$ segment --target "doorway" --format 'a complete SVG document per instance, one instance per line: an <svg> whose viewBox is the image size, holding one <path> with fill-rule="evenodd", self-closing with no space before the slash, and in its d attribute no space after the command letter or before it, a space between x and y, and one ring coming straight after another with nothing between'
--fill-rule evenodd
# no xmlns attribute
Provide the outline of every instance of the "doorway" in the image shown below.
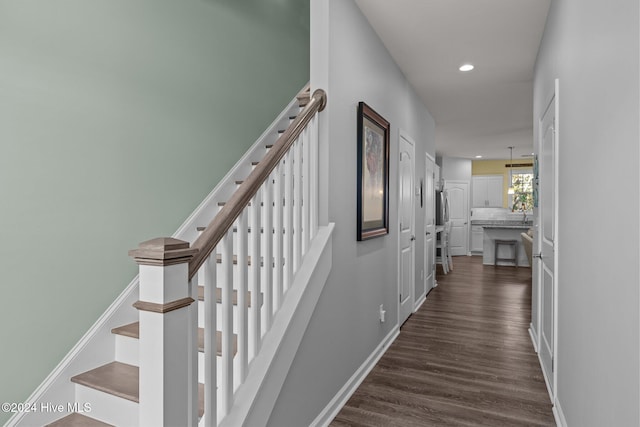
<svg viewBox="0 0 640 427"><path fill-rule="evenodd" d="M425 217L424 264L424 282L425 296L435 285L435 246L436 242L435 223L435 168L436 164L434 159L428 154L426 154L425 165L425 183L423 191L425 213Z"/></svg>
<svg viewBox="0 0 640 427"><path fill-rule="evenodd" d="M413 311L414 306L415 242L415 207L414 203L415 143L400 130L399 143L399 184L398 193L399 249L399 299L400 303L399 314L399 324L402 325Z"/></svg>
<svg viewBox="0 0 640 427"><path fill-rule="evenodd" d="M545 111L539 121L538 157L539 161L539 229L537 241L539 253L534 255L538 262L539 268L536 282L539 310L539 358L552 401L555 400L557 373L555 363L557 356L557 298L558 294L557 283L557 236L556 229L558 208L557 187L558 165L558 126L557 119L559 82L556 78L554 93Z"/></svg>
<svg viewBox="0 0 640 427"><path fill-rule="evenodd" d="M469 251L468 241L469 233L469 207L469 181L452 181L446 180L444 186L447 192L450 206L450 212L449 219L451 223L450 241L449 244L451 255L456 256L467 255Z"/></svg>

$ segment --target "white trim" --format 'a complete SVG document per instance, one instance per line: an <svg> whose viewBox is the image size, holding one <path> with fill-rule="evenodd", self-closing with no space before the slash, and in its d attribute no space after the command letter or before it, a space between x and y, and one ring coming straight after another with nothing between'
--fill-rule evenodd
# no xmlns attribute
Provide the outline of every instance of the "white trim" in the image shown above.
<svg viewBox="0 0 640 427"><path fill-rule="evenodd" d="M425 152L426 157L433 161L435 167L436 160L435 159L435 157L431 156L429 153ZM435 179L434 182L435 184Z"/></svg>
<svg viewBox="0 0 640 427"><path fill-rule="evenodd" d="M544 378L546 388L548 392L551 403L553 404L555 400L552 390L549 383L549 380L545 371L540 353L538 351L537 355L540 367L543 375L543 380Z"/></svg>
<svg viewBox="0 0 640 427"><path fill-rule="evenodd" d="M536 280L535 286L536 312L536 320L535 325L532 321L530 324L530 331L535 339L534 344L537 352L540 347L540 333L542 310L541 299L542 301L541 280L541 276L542 272L540 259L532 258L532 263L531 267L532 271L532 290L534 285L533 280L534 276ZM534 241L532 248L533 253L541 253L541 239L538 232L536 232L537 237ZM536 231L539 230L540 220L539 216L541 212L537 207L538 213L539 214L535 215L534 224ZM531 318L533 318L533 307L531 310ZM533 302L533 291L532 293L532 304Z"/></svg>
<svg viewBox="0 0 640 427"><path fill-rule="evenodd" d="M414 312L417 312L426 300L426 296L428 296L425 294L415 303L414 308Z"/></svg>
<svg viewBox="0 0 640 427"><path fill-rule="evenodd" d="M558 400L556 400L555 404L552 409L552 410L556 424L559 427L568 427L568 425L565 417Z"/></svg>
<svg viewBox="0 0 640 427"><path fill-rule="evenodd" d="M436 164L434 158L425 152L424 175L424 180L425 186L423 189L424 211L423 216L423 228L422 232L423 246L423 286L425 290L425 298L433 288L437 286L435 274L435 243L436 239L435 226L435 207L434 190L436 189L435 172ZM432 167L431 171L432 175L431 178L433 187L429 196L431 202L429 206L427 202L426 191L426 184L429 179L427 174L430 166ZM430 249L427 246L428 239L426 237L427 231L433 233ZM427 218L430 210L431 218ZM427 254L430 254L429 259L427 258ZM428 281L431 275L430 284ZM433 222L429 224L429 219Z"/></svg>
<svg viewBox="0 0 640 427"><path fill-rule="evenodd" d="M534 349L535 352L538 353L538 339L535 331L534 330L533 326L530 322L530 325L528 329L529 334L531 338Z"/></svg>
<svg viewBox="0 0 640 427"><path fill-rule="evenodd" d="M389 347L393 343L400 333L399 326L395 326L390 332L344 385L315 419L311 422L310 427L325 427L329 425L349 399L358 388L372 369L373 369Z"/></svg>
<svg viewBox="0 0 640 427"><path fill-rule="evenodd" d="M553 396L554 403L557 403L558 389L558 382L559 354L558 343L559 319L558 315L559 299L559 257L559 237L558 233L559 225L559 205L560 201L559 192L559 134L560 123L559 86L559 79L556 77L554 87L555 107L554 116L554 193L554 275L554 301L553 312L554 320L553 324L554 332L553 343L554 347L553 358L553 368L552 372L553 378Z"/></svg>

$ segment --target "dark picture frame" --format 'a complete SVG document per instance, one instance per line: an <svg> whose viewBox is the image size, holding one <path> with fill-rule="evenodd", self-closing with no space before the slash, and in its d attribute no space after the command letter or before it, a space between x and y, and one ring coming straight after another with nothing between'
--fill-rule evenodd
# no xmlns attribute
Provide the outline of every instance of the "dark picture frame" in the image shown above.
<svg viewBox="0 0 640 427"><path fill-rule="evenodd" d="M388 234L389 230L389 157L390 123L365 103L361 101L358 105L357 127L357 240L361 241Z"/></svg>

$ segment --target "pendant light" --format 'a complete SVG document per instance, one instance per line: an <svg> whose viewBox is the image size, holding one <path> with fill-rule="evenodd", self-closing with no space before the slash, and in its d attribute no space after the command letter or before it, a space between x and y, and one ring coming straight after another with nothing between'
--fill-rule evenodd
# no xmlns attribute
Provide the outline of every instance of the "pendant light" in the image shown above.
<svg viewBox="0 0 640 427"><path fill-rule="evenodd" d="M508 189L508 194L511 195L515 194L515 190L513 186L512 172L513 164L513 146L508 147L510 150L510 156L509 175L509 179L510 181Z"/></svg>

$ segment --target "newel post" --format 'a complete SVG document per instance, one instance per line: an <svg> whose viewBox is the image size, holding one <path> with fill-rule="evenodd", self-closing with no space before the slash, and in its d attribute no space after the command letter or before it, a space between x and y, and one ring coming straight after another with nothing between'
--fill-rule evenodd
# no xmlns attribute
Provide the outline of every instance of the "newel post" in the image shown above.
<svg viewBox="0 0 640 427"><path fill-rule="evenodd" d="M192 324L191 310L194 300L190 294L188 274L188 263L198 249L189 249L189 243L173 238L158 238L141 243L138 249L129 251L129 255L133 257L139 266L139 300L133 306L139 310L139 426L144 427L177 426L187 426L198 399L190 399L192 382L190 369L192 357L197 351L197 344L190 339Z"/></svg>

